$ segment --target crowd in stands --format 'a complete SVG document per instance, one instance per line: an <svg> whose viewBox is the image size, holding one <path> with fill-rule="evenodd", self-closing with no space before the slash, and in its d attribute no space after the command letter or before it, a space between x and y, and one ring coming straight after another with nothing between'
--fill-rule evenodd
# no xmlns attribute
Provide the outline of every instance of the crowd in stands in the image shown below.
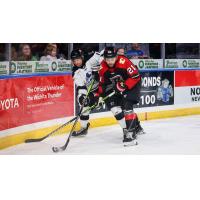
<svg viewBox="0 0 200 200"><path fill-rule="evenodd" d="M12 60L15 61L34 61L38 60L43 61L53 61L59 59L66 59L66 56L60 52L57 44L53 43L49 44L46 44L46 46L40 44L20 44L17 52L16 49L13 45L12 50ZM118 54L127 56L128 58L135 59L150 58L148 48L141 48L145 46L145 44L134 43L130 44L117 44L117 43L113 45L117 48ZM78 48L83 49L84 52L86 52L85 56L89 56L90 58L90 54L92 55L95 51L99 51L102 49L99 49L98 42L96 45L92 44L76 44L74 48ZM43 46L43 52L42 50L41 46ZM39 49L38 50L38 45L39 45Z"/></svg>
<svg viewBox="0 0 200 200"><path fill-rule="evenodd" d="M59 49L57 44L55 43L51 43L47 44L28 44L12 45L11 56L11 60L14 61L49 61L62 60L66 59L66 56L62 53L60 53L60 49Z"/></svg>
<svg viewBox="0 0 200 200"><path fill-rule="evenodd" d="M122 46L117 48L117 53L120 55L124 55L131 59L141 59L150 58L144 50L142 50L141 45L138 43L133 43L132 42L131 47L129 50L125 49L127 48Z"/></svg>
<svg viewBox="0 0 200 200"><path fill-rule="evenodd" d="M5 45L4 44L0 44L0 61L5 61L6 60L5 53Z"/></svg>
<svg viewBox="0 0 200 200"><path fill-rule="evenodd" d="M58 59L62 60L67 58L66 53L65 51L61 53L60 49L56 43L51 43L47 44L26 44L12 45L11 60L16 61L54 61ZM133 43L129 46L132 48L128 49L127 48L127 44L123 44L120 48L119 46L120 44L113 45L117 47L118 54L122 55L126 55L129 58L136 58L134 59L141 58L150 58L147 54L141 47L142 46L138 43ZM95 44L77 44L76 43L75 48L79 48L83 49L86 53L85 57L86 56L90 57L90 53L91 55L96 51L100 51L99 47L96 46L99 44L93 45Z"/></svg>
<svg viewBox="0 0 200 200"><path fill-rule="evenodd" d="M20 44L13 43L11 46L11 61L49 61L62 60L66 60L70 58L69 44L65 43L51 43L47 44L43 43L34 43ZM161 59L161 43L74 43L73 46L74 49L82 49L85 53L86 61L96 51L101 51L104 47L109 46L113 46L116 48L119 55L124 55L131 59ZM165 43L165 58L200 58L200 47L199 43ZM8 60L8 51L6 51L6 44L0 44L0 61L4 61Z"/></svg>

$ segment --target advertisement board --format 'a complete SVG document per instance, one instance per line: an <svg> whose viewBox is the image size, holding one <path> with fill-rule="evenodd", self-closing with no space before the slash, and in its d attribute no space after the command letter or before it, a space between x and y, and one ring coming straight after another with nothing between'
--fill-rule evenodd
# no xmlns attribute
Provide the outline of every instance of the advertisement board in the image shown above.
<svg viewBox="0 0 200 200"><path fill-rule="evenodd" d="M174 72L172 71L157 71L153 72L149 71L150 72L141 72L142 79L142 83L140 101L138 107L149 107L153 106L172 105L174 102Z"/></svg>
<svg viewBox="0 0 200 200"><path fill-rule="evenodd" d="M3 75L8 75L9 73L9 62L0 62L0 76Z"/></svg>
<svg viewBox="0 0 200 200"><path fill-rule="evenodd" d="M10 62L11 70L11 74L12 74L37 73L55 72L71 72L71 62L68 60L58 60L56 61L14 61Z"/></svg>
<svg viewBox="0 0 200 200"><path fill-rule="evenodd" d="M182 70L180 71L176 71L175 74L175 104L192 103L196 103L200 102L200 70L190 70L192 71L186 70Z"/></svg>
<svg viewBox="0 0 200 200"><path fill-rule="evenodd" d="M140 70L156 69L164 68L163 67L163 60L161 59L131 59L132 63L136 65L137 65Z"/></svg>
<svg viewBox="0 0 200 200"><path fill-rule="evenodd" d="M47 120L65 117L74 115L74 86L73 81L71 75L66 75L45 76L21 77L6 79L0 79L0 114L1 118L0 123L0 131L3 130L19 126Z"/></svg>
<svg viewBox="0 0 200 200"><path fill-rule="evenodd" d="M165 59L165 68L170 69L192 69L190 68L195 69L193 68L197 69L200 69L200 59Z"/></svg>

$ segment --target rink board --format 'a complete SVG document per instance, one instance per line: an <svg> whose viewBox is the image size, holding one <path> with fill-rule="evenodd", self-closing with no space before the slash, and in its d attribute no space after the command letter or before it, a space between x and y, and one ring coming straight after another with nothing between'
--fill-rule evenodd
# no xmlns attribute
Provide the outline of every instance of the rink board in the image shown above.
<svg viewBox="0 0 200 200"><path fill-rule="evenodd" d="M14 116L16 120L2 123L3 126L0 125L0 149L2 149L22 143L27 139L32 138L38 138L44 136L64 123L74 115L75 102L74 101L74 96L66 93L67 90L62 90L62 84L66 85L72 82L71 78L67 80L61 80L60 78L55 81L55 74L53 79L62 92L62 98L58 101L59 98L54 98L56 99L52 105L57 105L53 109L49 105L45 112L40 112L45 108L39 106L45 101L49 102L49 100L44 98L46 94L42 87L41 90L32 91L31 89L43 85L44 78L47 79L45 83L52 82L49 78L45 77L41 78L36 77L33 83L37 83L39 85L27 86L27 83L23 83L19 80L18 82L20 87L15 90L19 92L9 92L5 99L17 99L18 102L14 102L15 108L9 108L9 113L8 111L4 113L2 106L1 110L1 114L5 115L8 114ZM136 108L140 121L182 116L191 115L196 115L200 114L200 108L199 104L200 96L200 70L186 70L172 71L155 70L157 71L145 72L142 73L142 77L143 81L140 108ZM91 114L91 128L116 124L117 122L110 112L102 110L98 113ZM70 133L71 125L65 127L55 135ZM42 99L32 101L30 95L35 92L39 95L42 93ZM27 88L23 96L27 101L27 103L20 103L21 94L19 90L24 91L23 87ZM8 88L17 86L11 81L6 80ZM69 110L63 110L63 108L66 104L66 100L68 97L67 103ZM30 117L33 113L37 114L37 118L30 119ZM21 123L19 119L22 119L22 113L24 113L23 119L25 119L25 123ZM70 85L71 92L73 95L74 88ZM54 116L58 110L60 112L57 117ZM31 111L28 106L28 105L33 105ZM16 106L19 105L23 105L23 109ZM198 100L195 102L190 100L192 99ZM190 106L193 102L196 105ZM78 123L77 129L81 126ZM55 122L51 123L54 118ZM1 94L5 94L3 90ZM46 116L40 115L42 113ZM50 112L52 115L48 116ZM62 117L63 120L59 121ZM193 92L191 96L191 91Z"/></svg>
<svg viewBox="0 0 200 200"><path fill-rule="evenodd" d="M1 118L0 123L0 131L1 131L20 126L53 119L74 115L74 86L73 81L71 75L63 74L57 74L51 75L38 75L36 76L32 75L31 77L17 76L5 79L0 79L0 114Z"/></svg>
<svg viewBox="0 0 200 200"><path fill-rule="evenodd" d="M30 138L38 138L44 136L60 126L61 125L53 125L55 126L51 126L30 131L18 134L12 134L8 136L0 138L0 149L2 149L22 143L27 139ZM182 116L192 115L196 115L200 114L200 107L192 107L190 108L181 108L169 110L162 110L154 112L138 112L139 119L142 121L147 120L159 119L164 118L168 118ZM96 118L90 120L91 124L91 128L93 128L103 126L107 126L115 124L117 124L117 122L114 117L110 116L106 117L102 117ZM70 129L71 129L72 125L70 125L65 127L60 131L53 136L58 135L69 133ZM81 126L78 124L77 129Z"/></svg>

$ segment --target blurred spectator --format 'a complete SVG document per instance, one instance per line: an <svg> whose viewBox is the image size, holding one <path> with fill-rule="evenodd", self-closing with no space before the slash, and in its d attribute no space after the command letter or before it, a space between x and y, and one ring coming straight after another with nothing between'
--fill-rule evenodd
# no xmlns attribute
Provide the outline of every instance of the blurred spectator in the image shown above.
<svg viewBox="0 0 200 200"><path fill-rule="evenodd" d="M51 43L47 45L44 52L44 57L43 55L40 59L40 61L53 61L57 60L57 45L55 44L51 44Z"/></svg>
<svg viewBox="0 0 200 200"><path fill-rule="evenodd" d="M146 55L144 55L144 53L141 49L141 47L139 43L132 43L131 46L131 50L127 51L126 55L128 58L137 59L144 58L148 58L148 56Z"/></svg>
<svg viewBox="0 0 200 200"><path fill-rule="evenodd" d="M99 49L99 43L74 43L73 45L73 49L83 49L81 50L86 51L84 50L89 51L87 50L91 51L95 51L93 52L97 51L98 53Z"/></svg>
<svg viewBox="0 0 200 200"><path fill-rule="evenodd" d="M68 57L69 44L65 43L60 43L56 45L58 45L57 52L58 57L57 55L57 57L62 60L65 59L69 58Z"/></svg>
<svg viewBox="0 0 200 200"><path fill-rule="evenodd" d="M51 43L48 45L51 45L55 48L57 49L57 44L55 43Z"/></svg>
<svg viewBox="0 0 200 200"><path fill-rule="evenodd" d="M176 57L176 43L166 43L165 46L165 58L168 59L175 59Z"/></svg>
<svg viewBox="0 0 200 200"><path fill-rule="evenodd" d="M199 43L166 43L165 46L165 58L170 59L199 59Z"/></svg>
<svg viewBox="0 0 200 200"><path fill-rule="evenodd" d="M5 44L0 44L0 61L5 61L6 60L5 55Z"/></svg>
<svg viewBox="0 0 200 200"><path fill-rule="evenodd" d="M32 56L32 54L31 49L29 44L20 44L19 49L19 55L17 59L19 61L37 61L36 57L34 56Z"/></svg>
<svg viewBox="0 0 200 200"><path fill-rule="evenodd" d="M123 48L118 48L117 50L117 54L120 55L125 55L125 49Z"/></svg>
<svg viewBox="0 0 200 200"><path fill-rule="evenodd" d="M44 50L47 44L43 43L34 43L30 44L31 46L32 53L37 59L38 61L39 59L39 58L43 56L44 52Z"/></svg>
<svg viewBox="0 0 200 200"><path fill-rule="evenodd" d="M66 59L65 55L61 53L60 55L59 53L59 59L62 60L66 60Z"/></svg>
<svg viewBox="0 0 200 200"><path fill-rule="evenodd" d="M11 49L11 60L13 61L17 61L18 59L18 55L16 50L15 47L12 46Z"/></svg>
<svg viewBox="0 0 200 200"><path fill-rule="evenodd" d="M58 43L60 44L52 43L52 46L56 48L57 52L56 57L58 58L56 59L62 60L66 60L66 57L64 53L66 51L66 47L64 48L62 48L66 45L62 44Z"/></svg>
<svg viewBox="0 0 200 200"><path fill-rule="evenodd" d="M161 57L161 43L150 43L149 45L150 57L154 59L160 59Z"/></svg>
<svg viewBox="0 0 200 200"><path fill-rule="evenodd" d="M176 43L176 58L179 59L195 59L199 58L199 44L197 43Z"/></svg>

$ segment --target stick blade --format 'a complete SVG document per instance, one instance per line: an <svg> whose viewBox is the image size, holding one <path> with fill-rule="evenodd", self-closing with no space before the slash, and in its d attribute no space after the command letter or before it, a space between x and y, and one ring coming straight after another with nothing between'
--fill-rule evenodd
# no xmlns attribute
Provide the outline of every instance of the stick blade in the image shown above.
<svg viewBox="0 0 200 200"><path fill-rule="evenodd" d="M52 147L52 151L55 153L57 153L64 150L61 149L63 148L56 147Z"/></svg>
<svg viewBox="0 0 200 200"><path fill-rule="evenodd" d="M43 140L44 139L27 139L23 142L28 143L39 142Z"/></svg>

